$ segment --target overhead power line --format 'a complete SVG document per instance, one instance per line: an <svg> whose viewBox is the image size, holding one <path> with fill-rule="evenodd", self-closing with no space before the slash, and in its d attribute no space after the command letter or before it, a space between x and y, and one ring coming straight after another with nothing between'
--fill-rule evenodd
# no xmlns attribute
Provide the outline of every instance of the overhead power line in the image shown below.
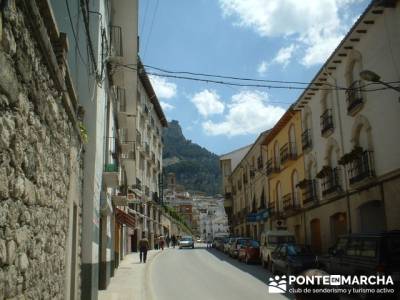
<svg viewBox="0 0 400 300"><path fill-rule="evenodd" d="M165 74L157 72L152 72L146 71L146 74L160 77L178 79L209 83L212 83L221 85L243 87L253 87L258 88L277 89L300 90L308 90L313 91L326 90L330 91L331 90L351 90L351 88L339 87L331 85L329 88L319 87L297 86L288 84L292 82L285 82L283 81L278 83L285 83L285 85L278 85L255 83L246 83L218 80L210 78L209 79L196 77L192 76L186 76L169 74ZM370 92L384 90L389 89L386 87L366 89L364 88L377 83L370 83L355 89L360 90L364 92ZM129 69L134 71L138 71L138 69L129 65L117 65L117 66ZM236 80L241 80L240 78Z"/></svg>

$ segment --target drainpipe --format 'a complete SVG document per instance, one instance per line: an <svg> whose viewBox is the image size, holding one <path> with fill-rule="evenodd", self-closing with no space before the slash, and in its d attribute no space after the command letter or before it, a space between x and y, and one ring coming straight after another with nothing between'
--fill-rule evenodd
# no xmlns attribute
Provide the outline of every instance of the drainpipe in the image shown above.
<svg viewBox="0 0 400 300"><path fill-rule="evenodd" d="M348 231L350 233L352 233L352 222L350 205L350 201L348 179L348 175L346 171L346 167L344 165L344 170L345 188L347 207L349 224ZM344 144L343 127L341 115L339 95L338 89L335 89L336 100L337 108L337 113L339 121L339 126L338 126L340 131L339 133L340 137L341 147L344 153ZM331 76L330 77L334 80L335 86L337 86L337 80Z"/></svg>

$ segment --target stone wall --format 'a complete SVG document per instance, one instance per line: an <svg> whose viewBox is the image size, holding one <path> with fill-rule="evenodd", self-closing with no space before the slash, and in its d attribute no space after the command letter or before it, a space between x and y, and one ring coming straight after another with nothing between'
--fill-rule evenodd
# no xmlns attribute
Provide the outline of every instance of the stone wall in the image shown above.
<svg viewBox="0 0 400 300"><path fill-rule="evenodd" d="M68 115L62 100L64 91L59 90L45 60L46 54L29 26L29 20L21 6L27 1L0 0L1 13L0 22L0 299L16 298L21 299L63 299L65 294L66 263L70 200L68 196L71 181L82 172L79 157L71 153L80 153L80 140L76 126Z"/></svg>

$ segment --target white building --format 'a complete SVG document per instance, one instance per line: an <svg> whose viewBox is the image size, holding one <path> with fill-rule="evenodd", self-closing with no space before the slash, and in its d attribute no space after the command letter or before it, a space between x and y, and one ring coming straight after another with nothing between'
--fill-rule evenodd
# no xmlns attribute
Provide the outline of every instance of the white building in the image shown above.
<svg viewBox="0 0 400 300"><path fill-rule="evenodd" d="M329 246L334 244L338 235L349 232L365 232L400 229L399 217L400 213L400 148L399 141L400 115L399 92L378 83L372 84L361 77L360 72L366 70L376 72L384 82L400 82L400 76L400 26L400 6L398 1L372 1L369 6L317 74L309 88L300 97L296 104L296 108L301 110L303 122L303 148L305 152L305 173L308 181L304 188L304 195L307 195L305 217L307 242L311 244L316 251L326 251Z"/></svg>

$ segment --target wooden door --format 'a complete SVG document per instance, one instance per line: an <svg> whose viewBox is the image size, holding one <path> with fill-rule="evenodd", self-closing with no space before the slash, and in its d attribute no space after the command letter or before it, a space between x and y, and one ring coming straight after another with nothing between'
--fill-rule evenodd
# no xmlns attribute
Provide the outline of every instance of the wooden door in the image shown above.
<svg viewBox="0 0 400 300"><path fill-rule="evenodd" d="M311 246L312 250L316 253L321 253L321 237L320 220L318 219L314 219L310 221L311 240Z"/></svg>

